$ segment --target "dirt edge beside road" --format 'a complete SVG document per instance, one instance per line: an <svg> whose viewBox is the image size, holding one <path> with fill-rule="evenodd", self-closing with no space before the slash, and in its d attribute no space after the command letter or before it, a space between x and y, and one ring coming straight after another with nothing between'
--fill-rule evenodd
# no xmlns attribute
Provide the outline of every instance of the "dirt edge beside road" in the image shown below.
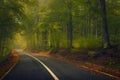
<svg viewBox="0 0 120 80"><path fill-rule="evenodd" d="M120 72L116 70L114 70L110 68L105 67L100 65L96 65L92 63L85 62L81 61L77 61L73 59L72 60L68 58L62 57L64 56L58 55L53 54L51 55L50 56L50 57L56 59L70 63L78 67L81 67L89 70L103 74L104 74L113 78L116 80L120 80Z"/></svg>
<svg viewBox="0 0 120 80"><path fill-rule="evenodd" d="M77 60L73 58L71 59L65 56L64 56L57 54L49 54L49 50L48 52L43 52L33 53L38 56L43 56L55 59L70 63L71 64L75 65L75 66L84 68L98 73L104 74L113 78L116 80L120 80L120 71L118 70L113 69L111 68L105 67L101 65L97 65L92 63L81 61L77 61Z"/></svg>
<svg viewBox="0 0 120 80"><path fill-rule="evenodd" d="M11 56L5 61L0 64L0 78L4 76L4 75L12 66L18 62L19 57L15 51L13 51Z"/></svg>

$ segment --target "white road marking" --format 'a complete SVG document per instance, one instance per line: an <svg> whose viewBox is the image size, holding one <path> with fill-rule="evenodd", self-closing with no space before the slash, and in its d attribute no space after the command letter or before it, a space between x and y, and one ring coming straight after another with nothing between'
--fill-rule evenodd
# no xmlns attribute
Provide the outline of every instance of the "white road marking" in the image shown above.
<svg viewBox="0 0 120 80"><path fill-rule="evenodd" d="M52 70L45 65L42 61L35 57L29 54L24 53L26 54L24 55L29 55L27 56L31 57L40 63L50 74L55 80L59 80L59 78L54 74Z"/></svg>
<svg viewBox="0 0 120 80"><path fill-rule="evenodd" d="M14 67L15 67L17 63L13 63L15 64L3 75L0 79L1 80L2 80L6 77L5 76L9 74Z"/></svg>

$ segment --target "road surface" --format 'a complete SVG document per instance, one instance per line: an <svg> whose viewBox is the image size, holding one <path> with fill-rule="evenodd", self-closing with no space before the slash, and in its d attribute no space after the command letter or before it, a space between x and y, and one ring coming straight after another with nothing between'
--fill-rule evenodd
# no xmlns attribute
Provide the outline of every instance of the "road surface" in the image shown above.
<svg viewBox="0 0 120 80"><path fill-rule="evenodd" d="M14 68L2 79L5 80L114 80L109 77L101 74L92 72L82 68L78 68L73 65L71 65L71 64L60 61L53 59L45 57L26 55L26 53L20 52L18 52L18 53L20 57L19 61L18 62Z"/></svg>

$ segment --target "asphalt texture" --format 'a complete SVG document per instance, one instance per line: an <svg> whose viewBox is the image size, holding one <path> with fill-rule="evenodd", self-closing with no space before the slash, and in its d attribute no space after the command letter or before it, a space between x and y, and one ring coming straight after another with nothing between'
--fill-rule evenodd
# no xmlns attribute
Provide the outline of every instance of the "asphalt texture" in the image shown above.
<svg viewBox="0 0 120 80"><path fill-rule="evenodd" d="M51 69L54 74L60 79L58 80L114 80L108 76L98 73L93 72L85 69L83 68L79 68L74 66L74 65L64 62L58 60L45 57L41 56L42 57L38 56L35 56L35 57L43 62L47 67ZM20 58L16 66L5 76L3 80L54 80L54 79L48 71L38 62L34 59L28 56L21 52L17 53L19 54Z"/></svg>

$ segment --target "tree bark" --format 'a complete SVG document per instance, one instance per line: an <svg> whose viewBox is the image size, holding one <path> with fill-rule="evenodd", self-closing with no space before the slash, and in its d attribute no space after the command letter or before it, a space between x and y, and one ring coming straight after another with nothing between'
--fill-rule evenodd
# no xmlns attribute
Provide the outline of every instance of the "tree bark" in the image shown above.
<svg viewBox="0 0 120 80"><path fill-rule="evenodd" d="M72 16L72 1L70 0L70 2L68 4L69 14L68 27L68 42L69 44L68 45L70 49L72 48L73 36L73 29Z"/></svg>
<svg viewBox="0 0 120 80"><path fill-rule="evenodd" d="M107 18L106 5L105 0L100 0L101 5L102 17L102 21L104 34L103 37L104 35L104 48L109 48L110 47L110 43L108 29Z"/></svg>

